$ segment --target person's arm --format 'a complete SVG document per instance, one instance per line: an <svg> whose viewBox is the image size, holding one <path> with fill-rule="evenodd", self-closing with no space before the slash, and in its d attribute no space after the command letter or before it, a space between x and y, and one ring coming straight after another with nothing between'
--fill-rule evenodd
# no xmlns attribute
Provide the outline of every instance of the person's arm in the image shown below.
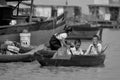
<svg viewBox="0 0 120 80"><path fill-rule="evenodd" d="M68 47L65 41L65 39L62 39L61 41L61 45L65 47Z"/></svg>
<svg viewBox="0 0 120 80"><path fill-rule="evenodd" d="M58 34L57 39L61 40L60 41L62 46L68 47L67 46L67 45L65 41L66 37L67 39L67 34L65 33L63 33L59 35Z"/></svg>
<svg viewBox="0 0 120 80"><path fill-rule="evenodd" d="M98 46L94 46L98 54L100 54L102 50L102 45L100 44L96 45Z"/></svg>
<svg viewBox="0 0 120 80"><path fill-rule="evenodd" d="M91 50L93 46L91 45L90 45L85 53L85 55L90 54Z"/></svg>

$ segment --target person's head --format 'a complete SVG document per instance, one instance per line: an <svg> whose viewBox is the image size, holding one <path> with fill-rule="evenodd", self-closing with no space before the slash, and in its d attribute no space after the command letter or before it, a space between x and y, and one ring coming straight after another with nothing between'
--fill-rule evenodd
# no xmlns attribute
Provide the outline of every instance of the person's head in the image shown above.
<svg viewBox="0 0 120 80"><path fill-rule="evenodd" d="M93 44L98 44L99 38L99 36L95 35L93 37Z"/></svg>
<svg viewBox="0 0 120 80"><path fill-rule="evenodd" d="M80 48L81 44L81 40L79 39L77 40L76 40L74 44L75 44L76 49Z"/></svg>
<svg viewBox="0 0 120 80"><path fill-rule="evenodd" d="M67 34L68 34L72 32L72 27L70 27L66 25L65 24L65 28L64 29Z"/></svg>

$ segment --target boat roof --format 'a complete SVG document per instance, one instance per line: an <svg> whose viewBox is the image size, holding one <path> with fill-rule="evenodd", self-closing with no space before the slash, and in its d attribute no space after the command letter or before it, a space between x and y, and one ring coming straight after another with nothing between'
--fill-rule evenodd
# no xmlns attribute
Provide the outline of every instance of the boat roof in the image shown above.
<svg viewBox="0 0 120 80"><path fill-rule="evenodd" d="M87 5L90 7L94 6L95 7L120 7L120 4L91 4Z"/></svg>

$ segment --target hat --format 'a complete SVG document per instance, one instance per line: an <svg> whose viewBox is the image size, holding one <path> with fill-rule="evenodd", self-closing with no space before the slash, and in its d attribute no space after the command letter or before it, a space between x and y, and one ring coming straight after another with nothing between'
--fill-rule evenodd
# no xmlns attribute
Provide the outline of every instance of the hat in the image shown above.
<svg viewBox="0 0 120 80"><path fill-rule="evenodd" d="M64 30L67 32L72 32L72 27L65 25Z"/></svg>

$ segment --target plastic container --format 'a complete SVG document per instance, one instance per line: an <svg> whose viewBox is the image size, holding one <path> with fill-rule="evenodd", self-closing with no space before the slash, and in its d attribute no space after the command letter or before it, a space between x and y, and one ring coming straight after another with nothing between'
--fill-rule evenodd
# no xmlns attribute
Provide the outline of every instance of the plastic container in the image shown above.
<svg viewBox="0 0 120 80"><path fill-rule="evenodd" d="M27 30L23 30L23 33L20 33L20 40L21 46L25 47L29 47L30 45L30 40L31 34L30 32L29 34Z"/></svg>

